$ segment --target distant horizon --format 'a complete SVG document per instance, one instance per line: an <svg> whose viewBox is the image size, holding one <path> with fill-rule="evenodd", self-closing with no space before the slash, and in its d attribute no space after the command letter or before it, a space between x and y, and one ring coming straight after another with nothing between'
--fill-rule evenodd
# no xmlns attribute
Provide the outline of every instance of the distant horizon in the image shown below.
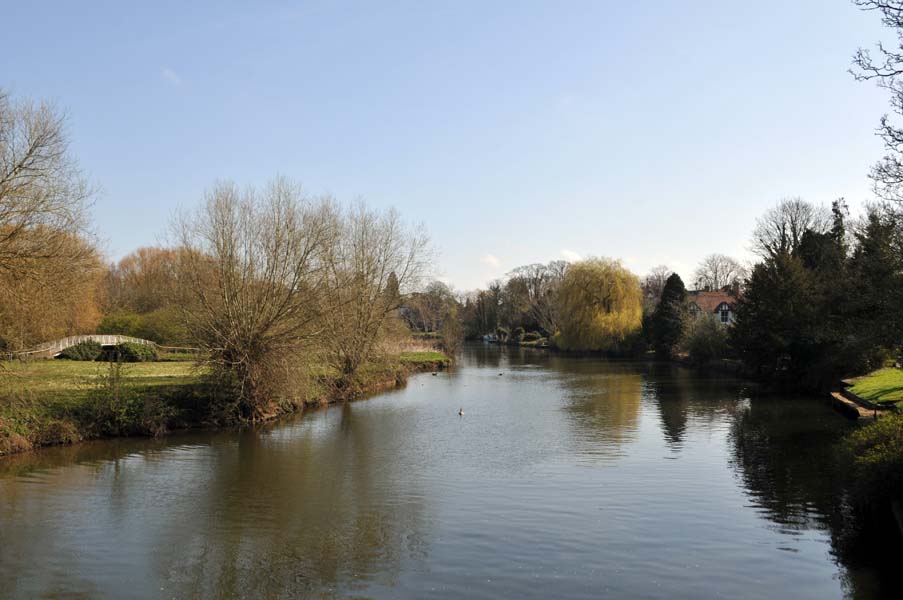
<svg viewBox="0 0 903 600"><path fill-rule="evenodd" d="M280 173L302 182L311 194L330 193L343 202L360 197L376 208L396 207L407 222L423 222L440 254L435 276L460 291L473 290L523 264L591 256L614 257L640 276L663 263L689 280L698 262L709 253L723 253L749 263L749 236L756 218L783 198L797 196L822 205L844 196L854 214L872 198L867 169L884 153L874 130L888 107L885 92L846 73L855 50L889 37L876 15L862 12L846 0L825 3L812 0L787 6L777 1L739 7L701 1L679 6L638 7L587 2L562 7L540 2L490 6L470 2L441 7L403 3L386 6L272 3L261 5L162 2L140 7L59 4L35 20L33 5L10 6L7 17L20 25L0 39L0 51L18 58L7 65L0 84L17 98L53 101L67 113L72 151L92 181L102 188L92 213L109 261L161 241L174 210L195 205L218 178L255 186ZM39 26L42 38L58 40L54 47L28 44Z"/></svg>

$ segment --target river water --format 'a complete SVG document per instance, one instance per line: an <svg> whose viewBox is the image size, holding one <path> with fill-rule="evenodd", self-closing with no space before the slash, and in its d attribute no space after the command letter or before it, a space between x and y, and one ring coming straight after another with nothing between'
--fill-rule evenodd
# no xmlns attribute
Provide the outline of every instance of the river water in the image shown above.
<svg viewBox="0 0 903 600"><path fill-rule="evenodd" d="M701 375L672 365L615 362L480 345L467 347L453 371L414 376L404 388L351 404L310 412L255 431L192 432L151 440L113 440L40 451L0 460L0 597L291 598L773 598L902 597L898 554L869 546L851 553L832 448L851 425L816 398L755 398L748 384L730 377Z"/></svg>

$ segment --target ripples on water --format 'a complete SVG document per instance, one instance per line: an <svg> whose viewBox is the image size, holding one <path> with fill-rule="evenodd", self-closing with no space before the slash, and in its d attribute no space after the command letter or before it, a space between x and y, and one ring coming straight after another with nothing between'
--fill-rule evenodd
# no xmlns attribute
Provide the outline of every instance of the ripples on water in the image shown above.
<svg viewBox="0 0 903 600"><path fill-rule="evenodd" d="M0 597L64 596L199 597L571 598L622 597L690 598L720 596L751 598L869 596L900 591L894 573L873 564L844 564L836 550L841 520L838 479L828 453L849 425L817 400L753 398L743 382L726 377L705 377L667 365L621 363L479 346L467 348L456 370L436 377L415 376L406 388L362 402L317 411L255 431L178 434L159 440L118 440L38 452L0 461Z"/></svg>

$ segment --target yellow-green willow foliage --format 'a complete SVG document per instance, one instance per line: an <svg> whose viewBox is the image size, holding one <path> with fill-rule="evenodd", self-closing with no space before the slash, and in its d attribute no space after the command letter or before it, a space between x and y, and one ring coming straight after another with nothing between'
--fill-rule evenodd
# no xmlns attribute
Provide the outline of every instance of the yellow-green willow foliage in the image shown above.
<svg viewBox="0 0 903 600"><path fill-rule="evenodd" d="M602 258L591 258L572 264L569 268L561 284L558 297L561 326L554 339L559 348L567 350L596 350L611 351L620 349L627 337L639 331L642 323L642 294L638 277L622 266L619 261Z"/></svg>

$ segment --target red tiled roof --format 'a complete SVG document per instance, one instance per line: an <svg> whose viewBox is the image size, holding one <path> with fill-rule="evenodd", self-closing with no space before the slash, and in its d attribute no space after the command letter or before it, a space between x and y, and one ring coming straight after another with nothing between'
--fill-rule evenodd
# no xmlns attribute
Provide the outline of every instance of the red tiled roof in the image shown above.
<svg viewBox="0 0 903 600"><path fill-rule="evenodd" d="M725 291L700 291L698 292L688 292L687 297L688 303L693 302L699 307L701 311L708 312L714 312L722 303L726 303L733 309L734 302L736 301L736 297L730 293Z"/></svg>

